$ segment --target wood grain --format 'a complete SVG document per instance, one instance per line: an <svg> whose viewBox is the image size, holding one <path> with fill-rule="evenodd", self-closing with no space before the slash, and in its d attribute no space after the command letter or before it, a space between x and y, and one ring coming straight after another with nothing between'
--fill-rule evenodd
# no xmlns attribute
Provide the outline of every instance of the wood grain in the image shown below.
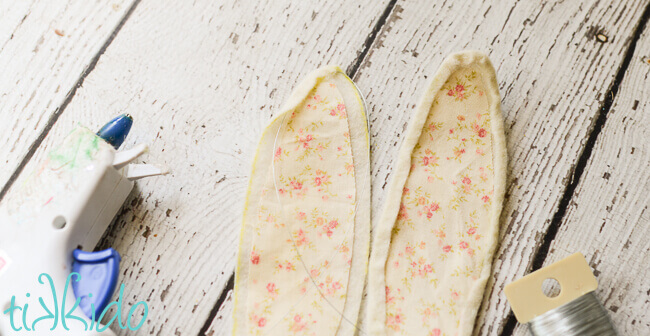
<svg viewBox="0 0 650 336"><path fill-rule="evenodd" d="M505 1L479 4L474 1L446 1L434 3L423 2L398 2L362 65L356 78L357 83L366 94L370 112L373 176L373 213L378 214L385 195L384 190L405 129L424 87L446 55L462 49L479 49L488 53L497 71L506 125L509 159L509 184L502 219L501 244L495 260L493 278L489 281L475 333L482 335L499 335L510 310L503 293L506 284L522 276L528 270L572 174L576 160L583 148L606 92L622 62L631 37L647 1L605 2L601 1L559 2ZM599 42L594 35L602 31L608 38L606 43Z"/></svg>
<svg viewBox="0 0 650 336"><path fill-rule="evenodd" d="M97 1L62 0L60 1L4 1L0 3L0 63L1 67L0 96L0 118L3 122L0 133L0 191L29 152L31 147L56 114L69 93L74 87L80 77L109 38L133 1L129 0Z"/></svg>
<svg viewBox="0 0 650 336"><path fill-rule="evenodd" d="M296 83L311 70L328 63L353 64L386 3L381 1L367 1L341 9L340 1L300 2L285 1L233 2L201 0L193 2L145 1L140 3L49 133L29 164L26 171L79 122L95 129L117 113L128 112L134 116L135 123L124 148L132 147L135 143L149 143L150 151L143 161L166 164L172 171L171 175L138 181L136 188L101 245L115 247L122 256L120 281L126 284L127 306L143 299L149 303L149 316L142 329L135 332L118 331L120 335L196 335L202 327L234 269L243 203L252 157L262 130Z"/></svg>
<svg viewBox="0 0 650 336"><path fill-rule="evenodd" d="M25 158L35 152L25 169L26 173L79 122L94 129L117 113L130 112L137 121L124 148L140 143L150 143L150 154L143 161L169 165L172 175L140 181L101 245L115 247L123 255L122 267L128 305L146 299L151 309L144 329L119 335L195 335L205 323L234 268L242 206L252 157L262 129L302 76L317 67L331 62L358 71L355 79L368 100L371 125L373 189L373 214L378 214L402 136L422 89L447 54L464 49L481 49L490 55L499 76L508 142L510 179L501 232L502 244L495 261L494 278L488 284L476 330L479 335L500 335L509 312L502 287L528 271L562 198L608 91L629 47L647 1L496 1L478 4L474 1L367 1L352 4L334 0L293 3L288 0L253 3L198 0L193 3L143 0L103 54L101 49L133 1L91 2L57 0L49 2L0 3L1 116L5 122L0 128L0 188ZM648 65L640 61L649 48L647 27L596 146L545 263L550 263L578 249L587 255L601 282L599 294L622 332L636 335L648 329L648 235L648 115ZM228 335L232 302L229 294L211 324L208 335ZM99 62L86 78L83 70L98 56ZM59 110L70 91L74 96L64 111ZM85 78L82 88L72 92L81 75ZM392 10L385 21L380 17L387 6ZM38 140L42 133L48 133L42 144ZM374 36L375 24L383 28Z"/></svg>
<svg viewBox="0 0 650 336"><path fill-rule="evenodd" d="M586 257L599 281L598 297L608 310L620 335L646 335L650 329L650 243L650 215L647 210L650 204L650 147L647 142L650 137L650 99L650 64L646 61L650 53L650 24L640 38L605 124L598 138L587 166L555 239L552 243L544 265L548 265L576 252L582 252ZM519 326L515 331L515 335L526 335L526 328Z"/></svg>
<svg viewBox="0 0 650 336"><path fill-rule="evenodd" d="M366 97L370 109L373 189L373 214L378 214L383 202L385 188L406 127L421 91L448 53L465 49L478 49L489 53L499 76L508 143L510 181L502 221L501 238L502 244L495 259L494 278L488 284L485 297L475 331L477 335L500 335L510 310L503 293L504 285L522 276L529 268L571 176L577 159L591 130L605 93L612 82L645 4L641 1L630 1L611 7L598 1L577 3L543 3L511 1L476 5L469 1L435 3L421 1L397 3L361 65L355 80ZM608 36L608 43L598 42L595 35L601 31ZM226 301L222 309L226 311L231 309Z"/></svg>

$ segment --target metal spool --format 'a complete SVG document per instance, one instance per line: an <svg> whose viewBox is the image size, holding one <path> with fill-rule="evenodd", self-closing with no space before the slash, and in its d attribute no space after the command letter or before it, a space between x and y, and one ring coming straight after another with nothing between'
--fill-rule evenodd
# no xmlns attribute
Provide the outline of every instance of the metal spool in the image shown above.
<svg viewBox="0 0 650 336"><path fill-rule="evenodd" d="M546 336L552 336L556 335L567 336L616 336L618 335L614 328L607 312L593 292L590 292L570 302L549 311L531 320L528 325L530 330L533 335Z"/></svg>

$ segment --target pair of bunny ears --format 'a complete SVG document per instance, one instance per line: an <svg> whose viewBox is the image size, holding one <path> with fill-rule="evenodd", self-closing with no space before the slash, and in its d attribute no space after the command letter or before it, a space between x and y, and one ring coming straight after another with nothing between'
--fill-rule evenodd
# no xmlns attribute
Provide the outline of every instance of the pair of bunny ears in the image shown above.
<svg viewBox="0 0 650 336"><path fill-rule="evenodd" d="M506 165L505 139L495 72L487 57L479 52L467 51L451 55L445 60L422 97L408 127L395 167L383 210L370 238L370 151L366 111L362 96L352 81L337 67L324 67L310 74L294 91L283 109L265 130L257 150L244 211L235 287L234 335L471 335L497 243L499 217L503 201Z"/></svg>

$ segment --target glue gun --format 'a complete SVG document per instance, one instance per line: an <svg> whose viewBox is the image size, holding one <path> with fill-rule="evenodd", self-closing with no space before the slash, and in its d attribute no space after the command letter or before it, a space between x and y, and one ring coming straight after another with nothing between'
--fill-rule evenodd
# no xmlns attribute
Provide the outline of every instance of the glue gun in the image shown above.
<svg viewBox="0 0 650 336"><path fill-rule="evenodd" d="M118 283L120 255L113 249L92 252L134 186L134 181L140 178L164 174L167 170L155 165L130 163L147 151L147 145L140 144L129 150L116 152L132 126L132 117L122 114L104 126L97 134L82 126L75 128L65 139L62 145L50 152L45 160L39 163L34 172L0 203L0 336L33 335L115 336L112 331L99 323Z"/></svg>

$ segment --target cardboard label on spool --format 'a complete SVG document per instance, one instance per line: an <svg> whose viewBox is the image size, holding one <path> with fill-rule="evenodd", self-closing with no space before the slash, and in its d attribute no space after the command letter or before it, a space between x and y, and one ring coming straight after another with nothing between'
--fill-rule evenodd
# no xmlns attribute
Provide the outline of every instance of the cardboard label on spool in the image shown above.
<svg viewBox="0 0 650 336"><path fill-rule="evenodd" d="M532 273L507 285L505 289L506 296L518 321L522 323L527 323L536 317L576 299L596 289L598 284L584 256L580 253L576 253L568 257ZM555 279L560 285L560 294L554 297L549 297L542 292L542 284L547 279Z"/></svg>

